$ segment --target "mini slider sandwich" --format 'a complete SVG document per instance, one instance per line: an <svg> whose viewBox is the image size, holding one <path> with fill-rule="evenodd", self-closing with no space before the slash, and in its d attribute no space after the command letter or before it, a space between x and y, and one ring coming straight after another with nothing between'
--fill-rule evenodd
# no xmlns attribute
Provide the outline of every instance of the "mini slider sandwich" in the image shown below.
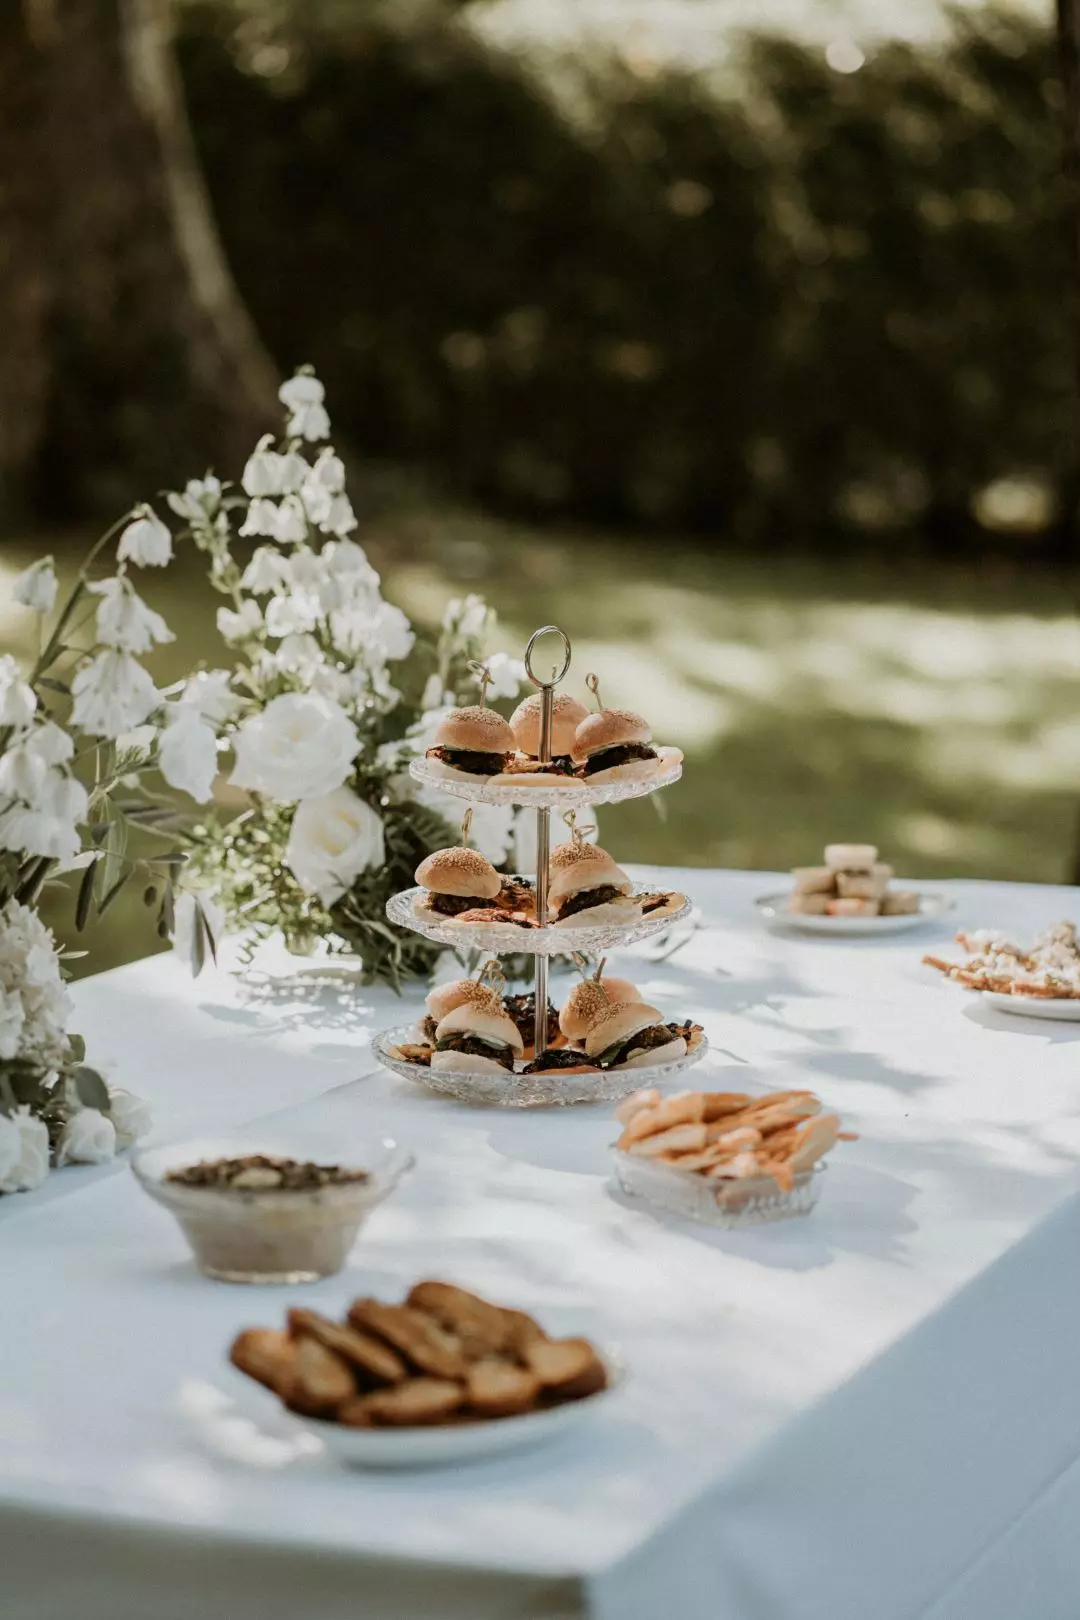
<svg viewBox="0 0 1080 1620"><path fill-rule="evenodd" d="M638 989L630 982L616 977L593 977L582 980L570 992L559 1015L559 1028L568 1041L575 1043L584 1040L592 1023L615 1008L619 1003L639 1003L641 998Z"/></svg>
<svg viewBox="0 0 1080 1620"><path fill-rule="evenodd" d="M453 710L443 720L436 731L434 745L425 752L431 774L447 778L473 780L500 776L515 748L514 736L507 721L494 710L478 705Z"/></svg>
<svg viewBox="0 0 1080 1620"><path fill-rule="evenodd" d="M606 1069L617 1069L647 1067L672 1061L687 1054L687 1039L679 1031L683 1026L665 1024L658 1009L642 1002L620 1003L592 1023L584 1044L587 1055Z"/></svg>
<svg viewBox="0 0 1080 1620"><path fill-rule="evenodd" d="M427 1014L418 1026L418 1033L431 1044L435 1043L437 1026L449 1013L464 1005L495 1011L501 1010L499 995L493 988L477 979L462 979L438 986L429 993L426 999Z"/></svg>
<svg viewBox="0 0 1080 1620"><path fill-rule="evenodd" d="M427 906L431 910L452 918L479 908L489 912L493 908L502 890L502 879L490 862L476 850L458 846L433 852L425 858L415 872L416 883L428 891L425 898L418 897L418 904Z"/></svg>
<svg viewBox="0 0 1080 1620"><path fill-rule="evenodd" d="M632 897L632 882L608 853L595 845L575 839L557 847L551 854L548 899L551 919L558 927L596 926L631 922L640 916L640 906Z"/></svg>
<svg viewBox="0 0 1080 1620"><path fill-rule="evenodd" d="M518 1029L499 1002L492 1008L475 1000L459 1004L438 1023L430 1068L438 1072L513 1071L515 1058L522 1056L523 1044Z"/></svg>
<svg viewBox="0 0 1080 1620"><path fill-rule="evenodd" d="M612 709L602 706L597 676L591 674L586 677L586 684L596 700L599 712L588 714L578 725L573 743L572 756L578 773L587 784L602 784L621 781L648 780L660 774L667 763L651 745L651 731L647 722L639 715L627 709Z"/></svg>
<svg viewBox="0 0 1080 1620"><path fill-rule="evenodd" d="M541 760L541 724L542 694L536 693L521 702L511 717L510 726L518 751L499 780L524 785L568 785L576 780L575 764L571 756L577 727L589 715L585 705L568 694L556 693L553 698L549 761Z"/></svg>

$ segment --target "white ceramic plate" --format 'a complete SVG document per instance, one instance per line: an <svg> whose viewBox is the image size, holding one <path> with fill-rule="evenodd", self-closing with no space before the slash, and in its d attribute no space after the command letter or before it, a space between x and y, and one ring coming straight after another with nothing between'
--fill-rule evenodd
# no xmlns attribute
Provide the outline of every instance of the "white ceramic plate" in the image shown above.
<svg viewBox="0 0 1080 1620"><path fill-rule="evenodd" d="M494 953L519 953L548 956L605 953L663 932L687 916L692 905L684 894L672 892L667 906L626 923L590 927L583 924L574 927L553 925L542 928L522 928L510 922L461 923L425 908L418 913L414 903L425 898L427 891L417 886L393 896L385 906L389 921L456 949L474 949ZM638 885L633 892L638 896L659 892Z"/></svg>
<svg viewBox="0 0 1080 1620"><path fill-rule="evenodd" d="M423 1427L357 1429L308 1417L295 1420L324 1444L328 1452L343 1464L354 1468L397 1469L448 1466L493 1456L544 1442L588 1422L618 1391L627 1377L621 1361L607 1353L602 1356L608 1373L608 1388L595 1395L540 1412L467 1424ZM268 1400L277 1400L266 1391Z"/></svg>
<svg viewBox="0 0 1080 1620"><path fill-rule="evenodd" d="M682 754L679 750L656 745L656 751L665 766L655 777L643 781L619 780L600 784L570 780L567 786L528 787L496 784L488 778L447 778L430 770L426 758L412 760L409 773L416 779L453 797L475 802L563 810L626 800L650 794L677 781L682 773Z"/></svg>
<svg viewBox="0 0 1080 1620"><path fill-rule="evenodd" d="M1080 1021L1080 999L1066 998L1046 998L981 991L980 996L983 1001L997 1010L1018 1016L1040 1019L1071 1021Z"/></svg>
<svg viewBox="0 0 1080 1620"><path fill-rule="evenodd" d="M955 908L955 901L950 897L937 892L920 891L920 908L918 912L904 915L863 917L840 917L809 915L789 912L787 906L790 891L758 897L755 903L762 918L773 927L813 934L836 937L881 936L903 932L940 918Z"/></svg>
<svg viewBox="0 0 1080 1620"><path fill-rule="evenodd" d="M704 1035L692 1052L670 1062L644 1067L571 1074L556 1070L531 1074L489 1071L471 1073L434 1071L428 1066L407 1061L394 1055L394 1048L410 1041L411 1025L383 1031L372 1043L372 1049L379 1062L399 1076L417 1082L429 1090L469 1103L487 1106L518 1107L566 1106L616 1101L696 1064L708 1053L708 1040Z"/></svg>

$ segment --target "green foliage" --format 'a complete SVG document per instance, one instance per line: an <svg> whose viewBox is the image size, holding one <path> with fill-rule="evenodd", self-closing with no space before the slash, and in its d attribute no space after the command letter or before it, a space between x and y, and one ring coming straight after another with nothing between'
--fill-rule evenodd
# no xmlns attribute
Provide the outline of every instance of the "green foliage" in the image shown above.
<svg viewBox="0 0 1080 1620"><path fill-rule="evenodd" d="M570 120L523 67L454 29L396 32L362 14L282 7L275 21L223 3L188 8L182 55L193 119L230 258L261 328L282 363L310 357L331 391L341 425L371 453L426 462L461 489L516 510L745 535L817 532L861 537L916 528L940 545L973 538L972 501L994 479L1020 475L1060 490L1069 455L1070 319L1052 39L1038 21L989 9L959 17L948 45L883 44L856 74L833 73L818 48L767 38L749 42L739 95L673 71L642 79L613 64L592 71L590 115Z"/></svg>

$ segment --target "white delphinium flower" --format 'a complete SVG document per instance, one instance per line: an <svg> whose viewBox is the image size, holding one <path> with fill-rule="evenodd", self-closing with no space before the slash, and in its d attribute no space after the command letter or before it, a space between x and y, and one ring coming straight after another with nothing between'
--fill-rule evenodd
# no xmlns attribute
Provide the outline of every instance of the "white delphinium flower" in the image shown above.
<svg viewBox="0 0 1080 1620"><path fill-rule="evenodd" d="M140 598L127 578L121 575L90 585L88 590L101 598L96 617L97 640L103 645L136 654L146 654L156 644L165 644L176 639L162 616L153 610Z"/></svg>
<svg viewBox="0 0 1080 1620"><path fill-rule="evenodd" d="M312 373L299 373L279 387L278 397L291 413L286 426L286 435L314 442L329 437L330 422L323 403L325 392L323 385Z"/></svg>
<svg viewBox="0 0 1080 1620"><path fill-rule="evenodd" d="M160 697L149 675L132 655L119 649L107 649L77 673L72 682L73 698L72 725L90 735L114 738L140 725L159 703Z"/></svg>
<svg viewBox="0 0 1080 1620"><path fill-rule="evenodd" d="M42 1120L33 1115L26 1104L18 1106L11 1115L0 1114L0 1193L7 1194L36 1189L46 1178L50 1163L50 1149L48 1129Z"/></svg>
<svg viewBox="0 0 1080 1620"><path fill-rule="evenodd" d="M37 698L31 686L24 681L16 660L8 653L0 656L0 727L22 727L30 725L37 707Z"/></svg>
<svg viewBox="0 0 1080 1620"><path fill-rule="evenodd" d="M48 768L68 762L74 752L74 741L62 728L50 721L17 734L14 742L0 758L0 799L13 799L32 803L44 789Z"/></svg>
<svg viewBox="0 0 1080 1620"><path fill-rule="evenodd" d="M256 497L251 500L246 517L239 531L241 537L264 537L275 538L278 519L278 505L272 498Z"/></svg>
<svg viewBox="0 0 1080 1620"><path fill-rule="evenodd" d="M285 855L286 862L304 891L316 894L325 905L329 905L346 893L360 873L385 863L385 847L383 823L377 812L349 788L344 785L331 793L300 802L295 812Z"/></svg>
<svg viewBox="0 0 1080 1620"><path fill-rule="evenodd" d="M269 636L280 637L309 633L317 627L321 617L320 606L317 596L302 590L294 590L286 594L273 596L267 604L265 618L266 631Z"/></svg>
<svg viewBox="0 0 1080 1620"><path fill-rule="evenodd" d="M144 1099L124 1088L109 1087L109 1114L115 1133L117 1149L124 1149L147 1134L152 1128L153 1118L150 1106Z"/></svg>
<svg viewBox="0 0 1080 1620"><path fill-rule="evenodd" d="M521 687L527 679L527 672L523 661L498 651L485 660L486 668L491 679L487 691L488 700L516 697Z"/></svg>
<svg viewBox="0 0 1080 1620"><path fill-rule="evenodd" d="M73 860L81 848L78 825L85 820L88 808L88 795L80 782L59 769L46 767L30 790L26 802L10 804L0 815L0 847L20 851L28 855L45 856L67 863Z"/></svg>
<svg viewBox="0 0 1080 1620"><path fill-rule="evenodd" d="M388 660L399 660L407 657L415 641L415 636L407 616L396 606L380 600L373 604L353 603L333 612L330 617L331 636L336 647L353 656L362 656L370 669L375 669Z"/></svg>
<svg viewBox="0 0 1080 1620"><path fill-rule="evenodd" d="M309 634L295 633L283 637L274 657L275 665L280 670L297 675L311 683L326 659L317 640Z"/></svg>
<svg viewBox="0 0 1080 1620"><path fill-rule="evenodd" d="M218 631L226 642L234 644L259 633L263 627L263 614L257 602L250 598L244 600L237 611L220 606L217 611L216 620Z"/></svg>
<svg viewBox="0 0 1080 1620"><path fill-rule="evenodd" d="M214 731L194 705L178 702L167 709L167 725L160 739L158 757L161 773L169 785L188 794L200 804L210 800L217 771L217 739Z"/></svg>
<svg viewBox="0 0 1080 1620"><path fill-rule="evenodd" d="M263 595L280 589L289 577L289 561L274 547L261 546L257 548L243 574L241 582L244 590L256 595Z"/></svg>
<svg viewBox="0 0 1080 1620"><path fill-rule="evenodd" d="M157 736L157 727L153 725L141 725L118 736L115 740L115 745L118 759L128 764L140 764L149 759Z"/></svg>
<svg viewBox="0 0 1080 1620"><path fill-rule="evenodd" d="M14 600L38 613L45 615L51 613L55 605L58 589L58 583L52 555L37 560L18 576L12 589Z"/></svg>
<svg viewBox="0 0 1080 1620"><path fill-rule="evenodd" d="M190 479L182 492L171 492L166 495L166 501L172 511L192 524L201 524L213 519L220 505L222 494L222 486L220 480L208 473L204 479Z"/></svg>
<svg viewBox="0 0 1080 1620"><path fill-rule="evenodd" d="M307 538L307 519L303 504L298 495L292 494L284 497L277 508L274 525L273 537L283 544L300 544Z"/></svg>
<svg viewBox="0 0 1080 1620"><path fill-rule="evenodd" d="M178 701L182 705L189 705L207 720L217 725L222 725L235 716L242 702L231 689L231 672L223 669L198 671L188 679Z"/></svg>
<svg viewBox="0 0 1080 1620"><path fill-rule="evenodd" d="M465 639L474 639L482 635L489 622L490 610L484 599L470 592L465 598L453 598L445 608L442 620L442 628Z"/></svg>
<svg viewBox="0 0 1080 1620"><path fill-rule="evenodd" d="M172 558L172 535L166 524L157 516L149 505L143 504L135 508L134 517L121 534L117 554L119 561L132 563L139 567L167 565Z"/></svg>
<svg viewBox="0 0 1080 1620"><path fill-rule="evenodd" d="M117 1144L116 1132L112 1121L96 1108L80 1108L69 1117L62 1128L57 1149L57 1165L73 1163L99 1164L109 1162L115 1155Z"/></svg>
<svg viewBox="0 0 1080 1620"><path fill-rule="evenodd" d="M270 448L273 442L273 436L267 433L259 442L245 466L241 481L244 492L251 497L264 497L278 494L282 491L281 466L282 457Z"/></svg>
<svg viewBox="0 0 1080 1620"><path fill-rule="evenodd" d="M344 538L328 541L320 554L326 571L347 583L350 590L357 592L362 590L377 591L380 585L380 576L370 563L364 548L354 541Z"/></svg>
<svg viewBox="0 0 1080 1620"><path fill-rule="evenodd" d="M343 785L350 772L360 744L356 727L338 703L322 694L286 693L271 700L264 709L242 722L234 739L235 763L231 783L288 804L326 794Z"/></svg>

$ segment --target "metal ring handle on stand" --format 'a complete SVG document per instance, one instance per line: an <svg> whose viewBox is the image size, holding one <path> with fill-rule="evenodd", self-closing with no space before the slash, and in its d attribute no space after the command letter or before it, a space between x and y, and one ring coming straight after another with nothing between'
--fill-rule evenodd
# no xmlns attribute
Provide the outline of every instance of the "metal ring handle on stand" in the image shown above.
<svg viewBox="0 0 1080 1620"><path fill-rule="evenodd" d="M554 688L564 679L570 667L572 650L569 638L557 625L547 625L536 630L530 638L525 651L525 665L528 677L541 693L541 721L538 753L542 762L550 761L553 702ZM537 860L536 873L536 913L538 924L546 925L550 848L550 809L538 809L536 829ZM534 1049L537 1057L545 1051L547 1044L548 962L547 956L535 956L534 961ZM550 680L545 681L538 677L532 667L533 650L537 640L549 634L560 636L564 649L564 659L561 669L553 669Z"/></svg>

